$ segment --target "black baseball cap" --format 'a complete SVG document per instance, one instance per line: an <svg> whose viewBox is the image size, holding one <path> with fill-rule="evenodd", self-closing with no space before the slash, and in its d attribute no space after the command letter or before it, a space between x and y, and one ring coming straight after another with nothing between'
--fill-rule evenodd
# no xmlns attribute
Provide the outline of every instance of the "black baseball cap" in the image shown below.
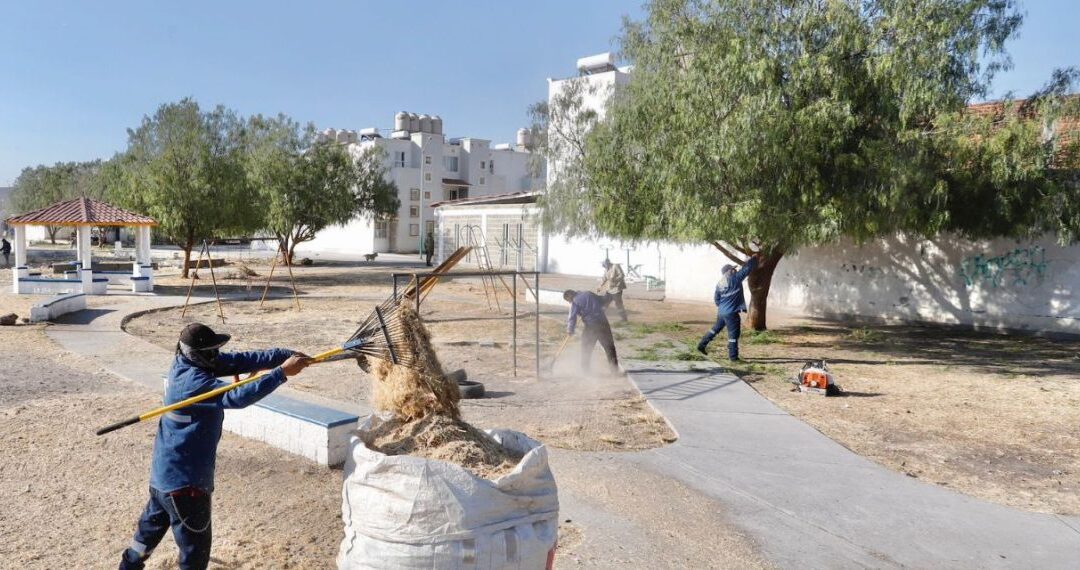
<svg viewBox="0 0 1080 570"><path fill-rule="evenodd" d="M191 323L184 328L180 335L180 342L195 350L204 350L218 348L227 343L232 337L227 334L218 334L204 324L198 323Z"/></svg>

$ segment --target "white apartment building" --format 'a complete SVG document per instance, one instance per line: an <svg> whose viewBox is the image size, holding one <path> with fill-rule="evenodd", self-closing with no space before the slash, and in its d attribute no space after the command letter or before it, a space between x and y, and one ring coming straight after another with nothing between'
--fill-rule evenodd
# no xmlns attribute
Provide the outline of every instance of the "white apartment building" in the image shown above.
<svg viewBox="0 0 1080 570"><path fill-rule="evenodd" d="M544 252L540 264L542 270L555 273L598 276L604 273L600 262L605 259L622 264L625 270L636 275L647 276L662 280L666 272L665 258L658 244L650 243L625 242L601 236L569 238L561 234L552 233L545 236L545 242L541 248ZM603 53L582 58L577 61L578 75L561 79L548 79L548 96L549 106L561 94L571 87L580 87L583 107L596 111L599 120L606 114L607 103L616 88L629 82L631 71L630 66L616 67L613 53ZM558 160L549 160L547 164L547 180L550 185L558 179L561 165Z"/></svg>
<svg viewBox="0 0 1080 570"><path fill-rule="evenodd" d="M298 247L302 252L360 254L383 252L412 253L420 250L424 236L435 229L434 203L460 199L529 191L543 187L543 178L534 178L530 171L529 134L525 128L518 130L515 144L492 144L489 140L467 137L446 139L441 117L400 112L395 115L393 130L370 128L359 131L326 129L319 136L349 145L350 151L357 156L373 145L384 150L388 178L396 184L399 192L400 208L395 218L383 220L357 218L345 226L331 227L320 232L314 240Z"/></svg>

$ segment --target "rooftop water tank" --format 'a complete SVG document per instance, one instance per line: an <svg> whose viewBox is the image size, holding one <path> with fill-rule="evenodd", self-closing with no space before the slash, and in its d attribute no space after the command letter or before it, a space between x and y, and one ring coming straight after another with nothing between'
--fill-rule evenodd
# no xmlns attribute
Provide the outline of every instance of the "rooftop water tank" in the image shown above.
<svg viewBox="0 0 1080 570"><path fill-rule="evenodd" d="M420 123L419 116L415 113L409 113L409 117L410 121L408 130L414 132L420 132Z"/></svg>
<svg viewBox="0 0 1080 570"><path fill-rule="evenodd" d="M518 128L516 136L516 142L517 146L521 149L526 149L530 148L532 143L531 138L531 133L528 129L522 128Z"/></svg>
<svg viewBox="0 0 1080 570"><path fill-rule="evenodd" d="M402 111L397 113L396 114L394 120L394 131L409 131L409 113Z"/></svg>
<svg viewBox="0 0 1080 570"><path fill-rule="evenodd" d="M379 138L380 136L378 128L374 127L370 127L361 129L358 133L360 137L375 138ZM394 130L400 130L399 128Z"/></svg>
<svg viewBox="0 0 1080 570"><path fill-rule="evenodd" d="M431 133L432 131L431 119L430 115L422 114L419 119L420 131L424 133Z"/></svg>
<svg viewBox="0 0 1080 570"><path fill-rule="evenodd" d="M431 117L432 127L431 133L438 135L443 135L443 122L440 116L436 115Z"/></svg>
<svg viewBox="0 0 1080 570"><path fill-rule="evenodd" d="M614 53L608 52L599 54L585 57L577 60L577 69L584 75L616 70Z"/></svg>

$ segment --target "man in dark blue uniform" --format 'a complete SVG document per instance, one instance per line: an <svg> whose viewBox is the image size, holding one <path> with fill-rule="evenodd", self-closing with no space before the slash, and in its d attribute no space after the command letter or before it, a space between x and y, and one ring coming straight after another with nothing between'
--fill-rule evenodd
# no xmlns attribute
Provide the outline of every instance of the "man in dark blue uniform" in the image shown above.
<svg viewBox="0 0 1080 570"><path fill-rule="evenodd" d="M567 329L567 335L574 335L577 320L579 316L584 324L581 343L582 370L588 372L590 368L591 354L595 345L598 341L605 351L610 369L611 375L621 375L610 325L604 312L604 303L602 298L595 294L587 291L579 292L572 290L566 290L562 297L571 305L568 318Z"/></svg>
<svg viewBox="0 0 1080 570"><path fill-rule="evenodd" d="M143 569L146 560L171 526L178 549L181 569L205 569L209 563L211 546L211 496L213 491L216 451L221 435L225 409L246 407L265 397L309 364L308 356L285 349L221 354L218 349L230 339L229 335L215 333L205 325L193 323L182 331L173 363L168 374L164 403L169 405L226 385L218 377L270 370L263 378L214 398L164 414L160 420L153 448L150 482L150 498L140 519L131 545L122 555L120 569Z"/></svg>
<svg viewBox="0 0 1080 570"><path fill-rule="evenodd" d="M715 324L702 338L697 347L698 352L706 354L707 346L722 329L727 328L728 344L728 356L730 361L738 361L738 341L741 331L740 312L747 311L743 291L742 283L752 270L757 267L759 255L755 253L741 269L737 270L734 265L723 265L721 272L721 278L717 284L714 293L714 303L717 307L717 319Z"/></svg>

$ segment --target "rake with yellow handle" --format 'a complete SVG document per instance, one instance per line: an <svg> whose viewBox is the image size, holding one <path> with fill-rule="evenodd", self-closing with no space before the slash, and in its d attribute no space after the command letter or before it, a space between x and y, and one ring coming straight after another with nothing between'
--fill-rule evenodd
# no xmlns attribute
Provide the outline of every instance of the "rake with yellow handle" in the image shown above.
<svg viewBox="0 0 1080 570"><path fill-rule="evenodd" d="M351 337L340 347L318 354L311 358L311 363L317 363L368 356L385 360L406 366L416 366L416 356L406 339L406 333L396 310L396 300L390 298L374 310ZM96 434L101 435L210 399L265 377L266 373L255 375L166 406L127 419L97 430Z"/></svg>

